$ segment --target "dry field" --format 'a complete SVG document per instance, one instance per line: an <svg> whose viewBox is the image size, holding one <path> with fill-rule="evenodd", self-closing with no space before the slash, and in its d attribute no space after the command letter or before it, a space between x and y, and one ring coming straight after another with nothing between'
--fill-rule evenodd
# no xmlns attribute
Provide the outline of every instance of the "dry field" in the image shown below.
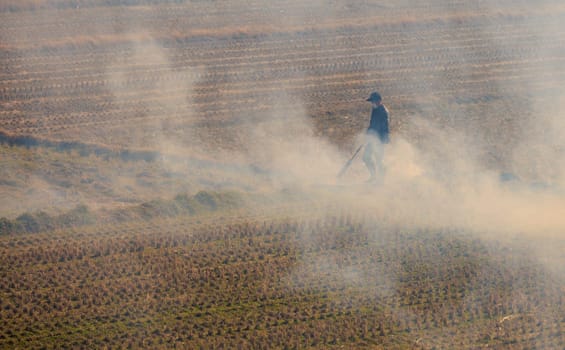
<svg viewBox="0 0 565 350"><path fill-rule="evenodd" d="M565 5L559 0L534 3L519 0L337 1L43 0L5 0L0 3L0 348L198 348L555 349L565 348L565 224L563 220L565 185L565 124L560 119L565 100ZM360 161L353 165L346 184L330 183L367 126L370 110L365 100L373 89L380 91L391 114L393 140L386 187L375 189L356 184L366 174ZM498 173L515 173L521 181L497 184Z"/></svg>
<svg viewBox="0 0 565 350"><path fill-rule="evenodd" d="M487 244L476 238L452 232L406 231L375 225L364 218L342 214L323 217L271 220L260 216L231 218L228 222L204 221L198 224L185 218L102 226L4 238L0 241L1 277L1 297L0 346L8 348L237 348L288 348L466 349L558 349L564 346L563 287L523 248Z"/></svg>
<svg viewBox="0 0 565 350"><path fill-rule="evenodd" d="M487 147L485 157L492 162L504 156L504 146L523 136L515 124L535 113L529 105L550 102L563 78L561 71L549 68L562 66L564 36L560 24L565 8L558 2L546 1L538 6L516 5L514 1L498 1L497 6L478 1L439 1L423 5L356 2L317 2L307 5L297 1L287 1L273 5L259 1L222 3L201 1L156 5L150 1L128 6L94 1L44 1L59 4L58 8L25 11L25 6L1 13L2 72L0 128L6 132L63 140L73 140L128 148L159 147L163 135L181 145L205 142L208 149L231 149L246 143L250 125L268 123L273 117L273 106L285 112L282 118L291 118L297 110L314 122L318 133L341 145L348 145L353 135L365 127L368 112L363 100L374 89L381 91L394 115L395 129L401 129L414 114L467 130L479 127Z"/></svg>

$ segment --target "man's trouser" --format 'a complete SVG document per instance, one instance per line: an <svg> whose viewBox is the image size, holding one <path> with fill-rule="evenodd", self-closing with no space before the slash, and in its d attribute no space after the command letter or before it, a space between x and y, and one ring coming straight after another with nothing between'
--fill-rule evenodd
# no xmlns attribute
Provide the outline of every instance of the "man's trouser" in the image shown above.
<svg viewBox="0 0 565 350"><path fill-rule="evenodd" d="M370 180L375 180L379 178L383 178L385 174L385 168L383 163L384 153L384 145L376 135L368 134L365 149L363 156L363 160L368 169L370 173Z"/></svg>

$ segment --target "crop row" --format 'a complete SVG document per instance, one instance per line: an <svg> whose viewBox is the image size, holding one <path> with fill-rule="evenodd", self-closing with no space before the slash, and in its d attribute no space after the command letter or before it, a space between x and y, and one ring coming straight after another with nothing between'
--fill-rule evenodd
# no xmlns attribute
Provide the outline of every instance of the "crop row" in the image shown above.
<svg viewBox="0 0 565 350"><path fill-rule="evenodd" d="M340 38L327 38L324 45L307 42L311 40L301 38L295 41L305 42L302 47L288 42L292 36L270 48L264 43L241 42L240 47L234 50L227 50L228 42L223 46L209 46L205 43L188 44L191 50L184 49L179 45L172 49L158 48L166 53L176 70L194 67L206 67L205 71L191 74L190 78L204 81L217 79L214 75L224 76L229 83L245 77L245 71L241 72L241 68L251 68L250 72L265 71L266 76L277 76L283 73L268 74L269 70L287 66L285 76L297 72L307 72L309 76L339 72L356 71L366 62L364 69L390 69L428 64L434 66L442 66L446 63L460 65L485 61L503 61L512 58L522 58L535 57L541 45L547 50L558 51L563 46L558 44L561 33L552 33L551 38L541 39L539 34L534 35L525 31L516 35L506 33L502 38L490 37L486 42L484 38L476 37L465 40L455 37L437 40L435 30L425 34L431 37L424 48L401 42L402 36L391 38L391 43L371 42L365 33L358 39L353 31L344 41ZM134 66L130 66L131 62L126 61L122 67L116 64L109 68L108 63L120 56L113 53L101 52L95 55L90 52L88 61L81 60L79 52L69 56L64 54L55 58L49 66L45 63L50 61L45 57L40 56L28 63L24 63L26 56L7 61L11 70L25 72L17 78L35 85L43 80L50 82L74 80L90 85L94 82L110 84L100 80L117 68L135 72ZM152 81L174 77L166 74L169 67L151 64L151 71L144 73L141 79ZM4 73L2 79L9 82L14 73ZM465 62L459 62L454 59L464 53ZM127 56L133 53L130 49L124 51L121 55ZM340 61L348 62L353 65L351 70ZM151 63L151 52L143 58ZM15 87L4 89L5 93L14 91ZM100 71L100 67L106 67L106 71ZM44 86L49 89L60 86ZM147 66L138 69L146 70ZM42 86L33 87L38 90ZM499 43L499 47L492 44Z"/></svg>
<svg viewBox="0 0 565 350"><path fill-rule="evenodd" d="M538 46L552 44L556 38L560 38L564 34L557 30L544 39L543 34L526 27L512 27L496 26L502 33L488 34L488 41L478 35L469 28L458 26L456 30L447 25L440 29L424 27L419 35L430 39L420 49L411 42L401 42L407 35L401 32L383 32L378 37L366 31L351 31L336 35L322 32L305 34L301 36L291 33L286 34L280 38L264 38L244 37L233 40L224 39L210 42L205 41L185 42L163 42L155 43L157 51L148 51L144 57L149 63L154 58L162 62L162 53L177 68L196 66L203 64L219 67L238 65L249 65L251 61L264 61L271 62L287 58L292 63L302 60L348 54L354 57L364 51L380 55L400 54L411 55L415 49L420 53L447 50L465 51L470 54L479 49L499 49L510 52L518 49L532 51ZM113 61L120 57L131 55L134 48L130 44L114 48L97 47L88 50L80 49L65 51L54 51L50 56L44 53L24 52L3 57L10 70L25 70L21 78L32 78L38 74L53 75L55 68L57 73L74 74L82 72L93 75L100 74L100 65L105 63L104 59ZM128 64L128 62L116 62L110 67L105 66L110 71ZM11 74L7 71L0 76L5 79ZM497 42L499 47L489 47L489 43ZM220 57L218 51L223 53Z"/></svg>
<svg viewBox="0 0 565 350"><path fill-rule="evenodd" d="M387 57L381 54L377 56L374 52L347 54L340 57L327 57L321 62L311 58L303 63L294 59L286 61L278 59L271 61L245 63L237 67L231 63L224 67L207 65L205 74L176 74L174 69L158 69L154 66L149 73L144 66L138 73L134 70L128 71L131 77L122 81L113 81L105 79L101 74L93 80L89 77L80 76L76 77L63 75L42 78L48 85L43 85L32 76L29 83L17 81L6 85L13 85L13 87L5 87L2 92L4 98L10 97L31 99L45 97L55 97L71 95L80 95L98 89L138 87L143 90L162 88L163 83L177 84L190 80L219 83L227 87L251 88L250 83L256 81L269 87L269 81L278 79L299 82L302 74L308 74L307 82L319 80L336 79L333 75L353 75L373 67L386 70L388 74L408 73L413 70L425 75L426 70L433 71L445 70L444 64L451 64L450 69L455 72L468 66L500 66L501 73L521 71L520 65L532 64L538 60L533 53L539 52L535 48L517 49L512 51L496 52L491 48L485 48L484 51L474 48L472 53L465 56L465 63L454 64L455 59L459 54L455 52L450 53L445 50L427 55L416 56L398 57L398 53L391 54ZM502 62L511 60L517 61L510 66L504 66ZM205 91L206 84L199 89ZM554 48L562 47L559 42ZM550 62L553 60L548 58L544 62ZM177 87L176 90L182 91L182 87Z"/></svg>
<svg viewBox="0 0 565 350"><path fill-rule="evenodd" d="M515 349L532 347L559 348L565 340L562 333L565 302L561 291L562 285L526 254L518 258L507 248L453 232L414 232L375 225L359 217L343 214L319 219L285 219L277 222L245 221L238 223L188 225L185 219L164 221L146 227L134 225L128 230L125 226L99 227L100 236L78 230L2 238L0 281L0 344L26 348L49 343L52 347L79 346L86 340L114 346L160 344L165 347L181 346L226 346L283 347L326 346L341 344L376 345L390 344L396 339L404 346L413 345L419 338L423 347L442 347L473 348L485 342L493 346L512 343ZM291 338L291 346L284 342Z"/></svg>
<svg viewBox="0 0 565 350"><path fill-rule="evenodd" d="M159 55L155 52L147 52L148 63L153 56L162 60L163 53L174 66L180 68L205 63L212 63L216 66L226 63L244 63L250 60L258 60L288 58L301 59L346 53L352 50L365 50L372 49L375 54L409 51L413 48L410 41L406 43L406 28L384 28L376 27L371 30L352 30L335 33L319 32L307 33L300 35L289 33L273 37L243 37L232 40L226 39L209 41L203 40L163 42L158 43ZM9 54L5 52L2 58L7 64L3 78L9 77L10 71L22 71L22 77L32 77L37 73L46 74L57 72L66 74L82 72L94 74L101 74L98 70L105 60L132 55L132 45L123 45L116 47L99 46L86 50L79 47L75 50L56 50L52 52L25 52ZM447 49L455 43L454 48L471 51L475 48L485 47L488 42L476 33L476 29L481 23L458 24L456 29L449 25L435 26L428 25L407 30L418 30L418 36L427 39L426 44L420 48L425 51L441 49ZM487 32L489 41L498 43L508 50L519 47L532 49L537 46L550 44L563 33L556 31L544 38L543 33L522 25L497 24L496 28L500 33ZM114 62L114 67L119 67L118 62ZM372 31L377 31L379 35L375 35Z"/></svg>
<svg viewBox="0 0 565 350"><path fill-rule="evenodd" d="M531 26L543 17L525 19L510 17L495 21L488 17L463 19L457 22L430 22L385 24L342 28L336 32L324 29L301 32L291 31L262 36L244 35L234 38L223 37L212 40L199 40L193 37L144 42L148 45L142 64L135 62L136 48L129 44L88 46L42 52L25 51L6 54L7 67L0 74L4 83L0 91L0 99L10 102L3 106L1 128L10 132L64 138L80 135L92 142L117 142L122 146L146 142L156 123L165 122L164 131L208 128L212 124L220 134L227 132L220 127L229 119L235 123L234 135L269 112L274 103L280 103L281 85L286 93L284 103L290 113L300 113L303 105L320 126L329 112L338 115L364 112L358 102L367 92L367 86L377 86L384 91L397 117L395 123L414 111L408 102L430 93L445 103L457 96L479 99L484 96L500 97L502 84L509 98L523 94L526 88L534 89L542 95L551 90L550 81L557 83L563 79L562 74L548 70L546 65L557 66L563 61L563 32L545 33ZM133 121L142 132L123 133L123 126ZM85 134L75 132L86 127L105 131ZM352 134L360 122L339 134ZM99 140L101 134L107 135L108 140ZM490 101L485 101L483 109L487 109ZM113 73L120 73L119 78L112 78ZM133 55L134 61L123 59ZM179 134L179 140L187 138Z"/></svg>
<svg viewBox="0 0 565 350"><path fill-rule="evenodd" d="M129 23L138 23L155 34L180 27L184 28L188 24L192 31L210 33L222 32L228 29L236 31L235 27L241 27L240 31L253 33L260 28L268 28L272 30L271 22L280 23L284 27L310 28L312 22L326 26L336 26L335 22L342 25L355 25L366 22L391 22L391 18L397 21L415 22L412 16L419 15L423 18L436 19L441 16L445 17L445 11L451 12L451 17L469 16L469 10L473 11L472 16L479 16L489 10L469 6L464 2L450 2L446 4L440 1L423 5L413 5L408 8L401 6L371 6L367 4L351 4L345 7L338 4L326 4L322 10L316 5L287 1L267 6L260 2L241 4L237 2L226 4L219 9L215 4L188 2L175 6L163 1L151 2L152 12L148 15L146 6L129 6L127 8L108 6L99 3L93 8L85 4L80 10L73 8L69 10L57 11L44 10L45 14L54 13L58 15L45 15L40 22L36 21L37 17L34 11L17 13L17 17L10 13L2 14L1 28L3 32L18 35L17 30L37 31L38 36L44 42L58 38L65 38L71 33L96 33L102 36L115 33L116 29ZM33 42L34 38L24 37L20 41L20 45ZM288 23L283 19L287 17L298 18ZM170 25L169 19L175 19L175 25ZM137 5L133 1L128 5ZM143 5L143 2L137 2L138 5ZM67 19L61 22L60 17Z"/></svg>

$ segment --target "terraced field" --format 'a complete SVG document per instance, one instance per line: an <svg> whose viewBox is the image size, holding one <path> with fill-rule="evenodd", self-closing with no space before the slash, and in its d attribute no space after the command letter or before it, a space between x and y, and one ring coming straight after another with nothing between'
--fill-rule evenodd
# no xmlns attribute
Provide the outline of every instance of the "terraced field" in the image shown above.
<svg viewBox="0 0 565 350"><path fill-rule="evenodd" d="M565 349L565 249L563 212L565 188L565 123L561 122L565 80L565 4L552 0L531 3L512 0L486 1L319 1L59 0L8 0L0 2L0 348L203 348L542 349ZM368 125L370 108L365 100L374 89L380 91L391 114L392 142L387 149L387 179L381 188L358 184L366 173L360 160L354 163L343 182L336 183L335 176Z"/></svg>

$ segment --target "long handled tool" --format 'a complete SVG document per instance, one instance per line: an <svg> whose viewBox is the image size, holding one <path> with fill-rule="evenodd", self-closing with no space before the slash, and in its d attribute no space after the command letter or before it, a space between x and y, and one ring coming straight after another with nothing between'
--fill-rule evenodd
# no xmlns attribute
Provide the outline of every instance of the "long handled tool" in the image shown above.
<svg viewBox="0 0 565 350"><path fill-rule="evenodd" d="M360 151L364 146L364 144L361 144L356 150L352 156L344 165L340 171L337 176L338 179L342 177L350 166L353 161L356 157Z"/></svg>

